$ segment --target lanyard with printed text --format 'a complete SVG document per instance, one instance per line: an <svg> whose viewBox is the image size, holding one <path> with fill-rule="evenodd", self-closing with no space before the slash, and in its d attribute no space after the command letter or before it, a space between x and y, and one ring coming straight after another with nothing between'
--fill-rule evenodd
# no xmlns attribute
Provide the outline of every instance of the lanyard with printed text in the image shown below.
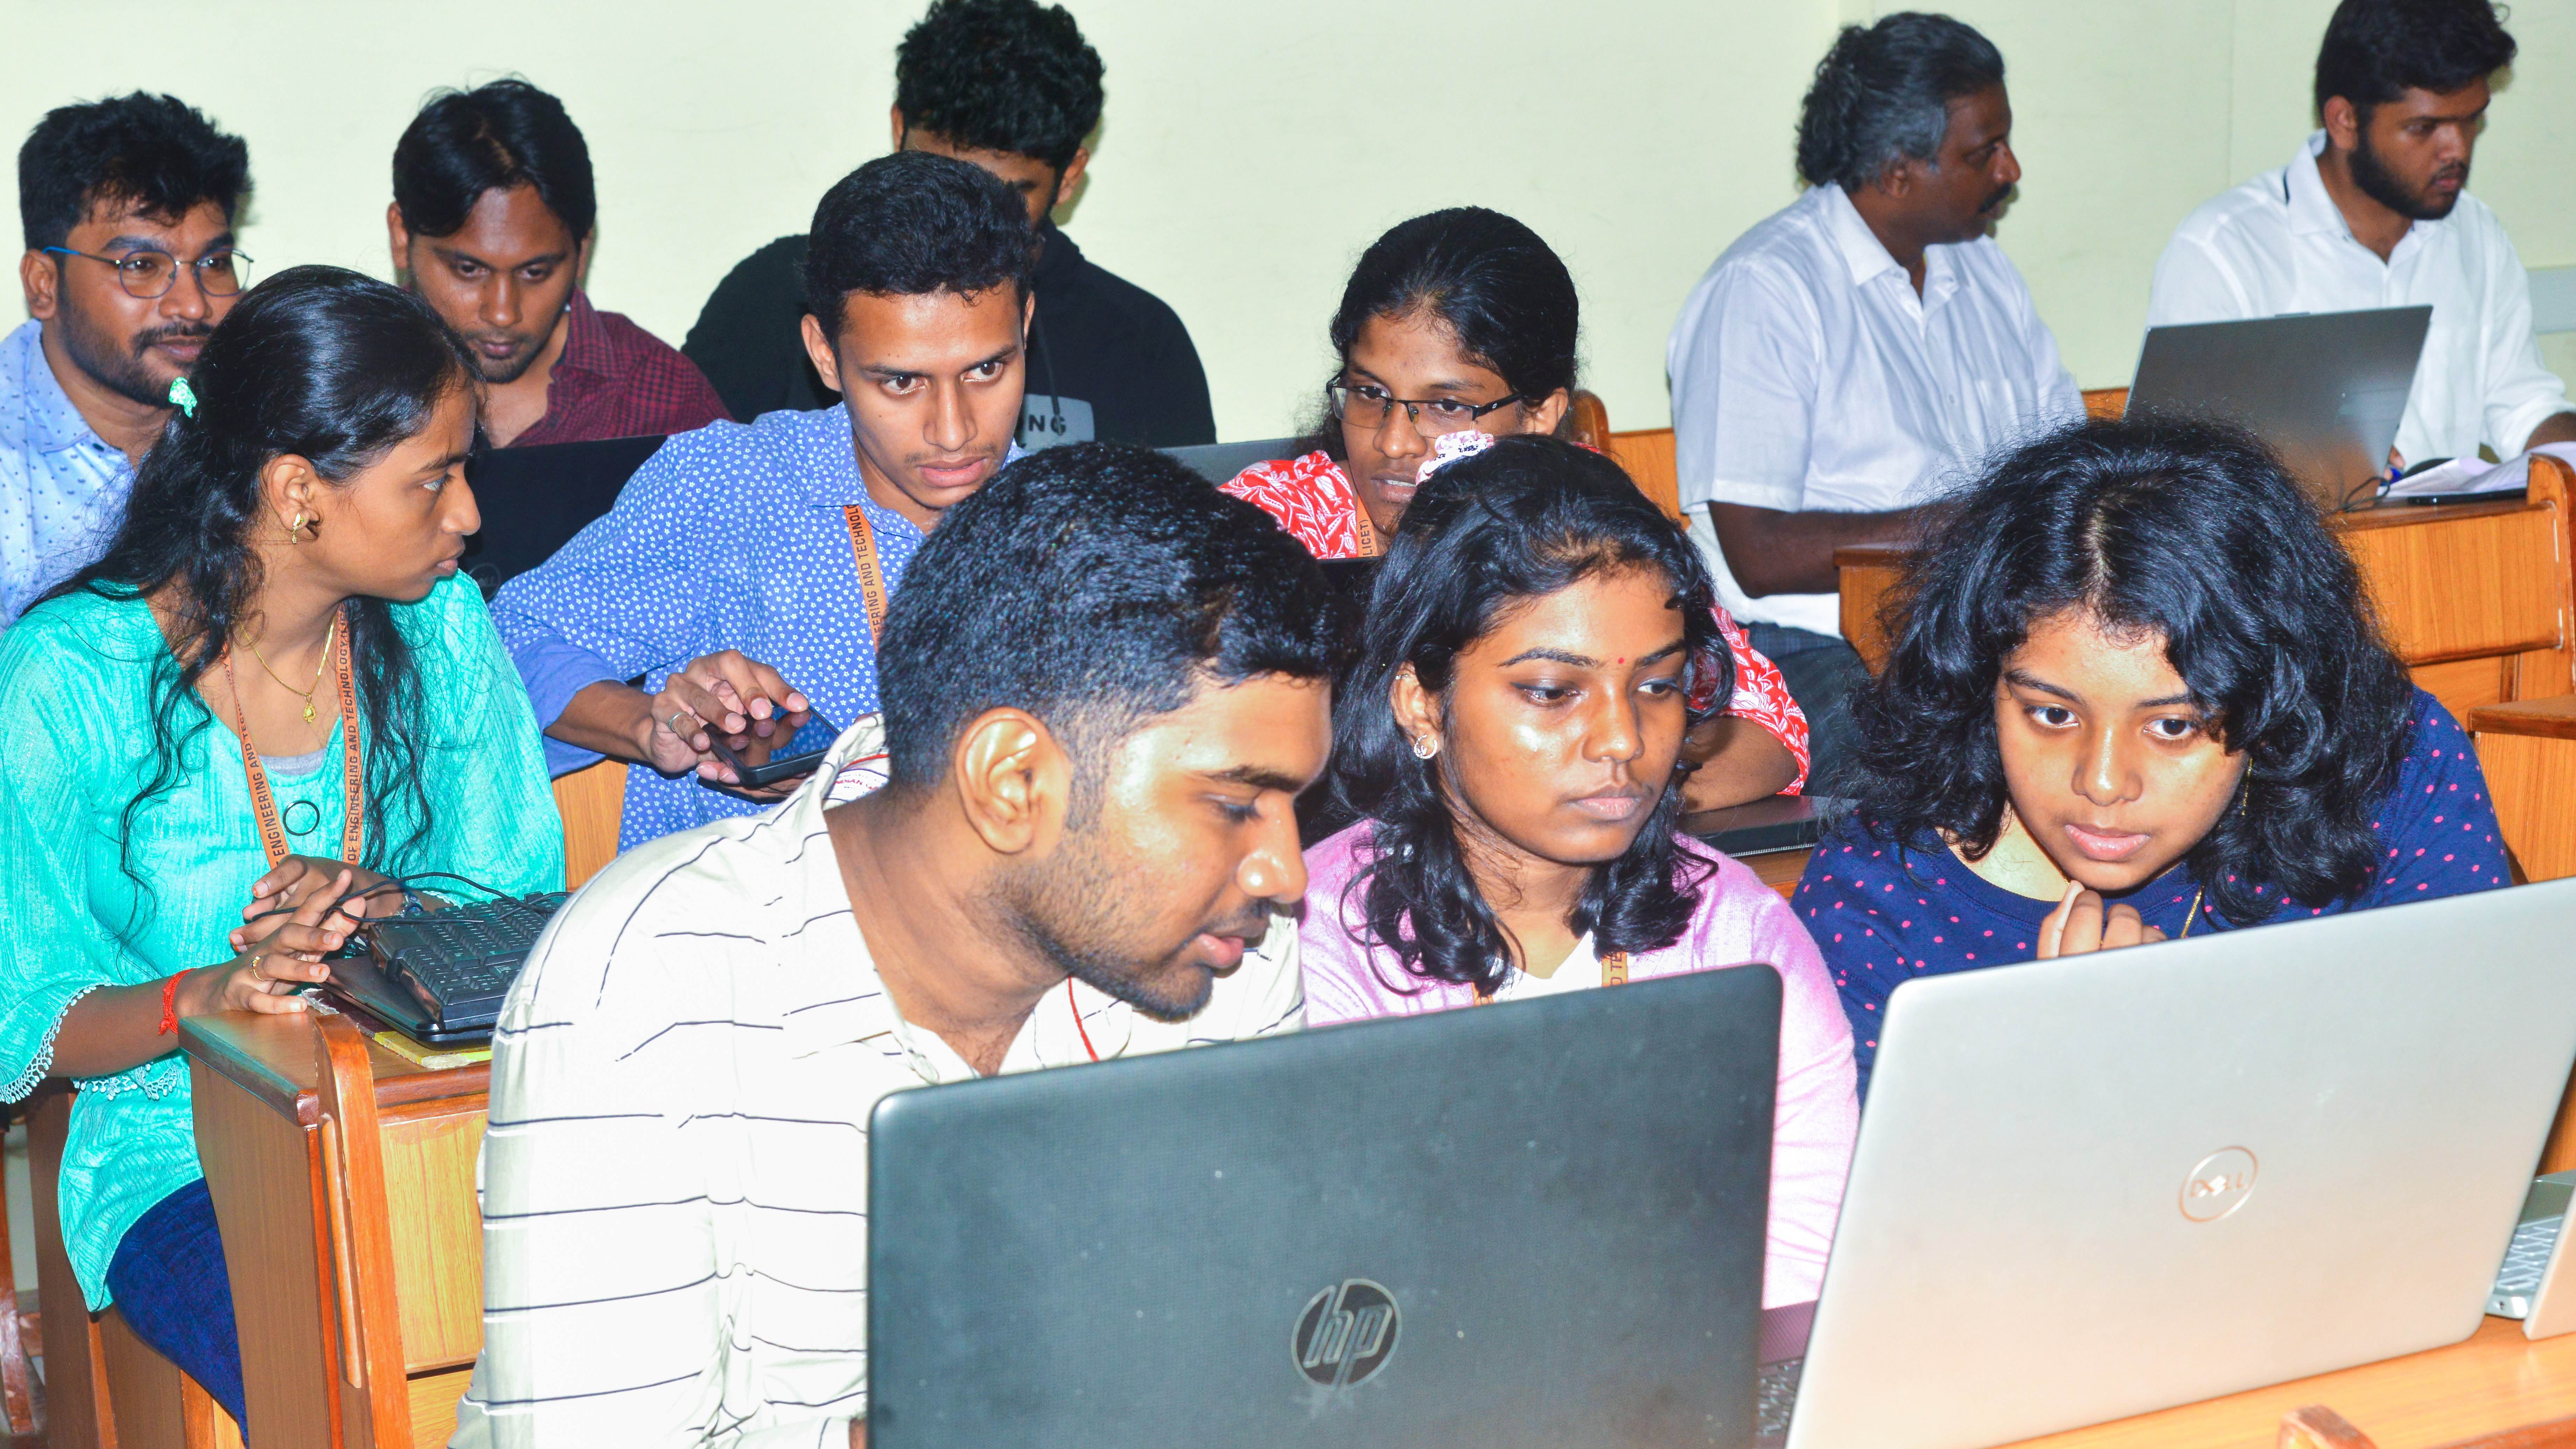
<svg viewBox="0 0 2576 1449"><path fill-rule="evenodd" d="M344 821L341 861L352 866L359 862L363 846L364 812L363 770L354 693L349 621L344 613L338 633L335 655L343 755ZM268 860L273 869L291 854L264 768L254 744L227 650L222 660L234 699L237 727L257 829Z"/></svg>
<svg viewBox="0 0 2576 1449"><path fill-rule="evenodd" d="M861 506L854 504L844 508L845 521L855 555L865 609L871 633L872 646L881 639L888 611L888 599L871 526Z"/></svg>
<svg viewBox="0 0 2576 1449"><path fill-rule="evenodd" d="M1363 503L1358 500L1354 488L1354 530L1359 557L1378 557L1381 552L1381 546L1374 526Z"/></svg>

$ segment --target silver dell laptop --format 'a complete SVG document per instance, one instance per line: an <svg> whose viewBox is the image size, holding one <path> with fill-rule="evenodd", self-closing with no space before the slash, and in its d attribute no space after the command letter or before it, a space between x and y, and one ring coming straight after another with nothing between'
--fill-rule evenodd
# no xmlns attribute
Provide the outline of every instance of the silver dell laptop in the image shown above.
<svg viewBox="0 0 2576 1449"><path fill-rule="evenodd" d="M2576 879L1913 982L1894 993L1787 1437L1790 1449L1967 1449L2025 1438L2448 1344L2476 1330L2576 1055Z"/></svg>
<svg viewBox="0 0 2576 1449"><path fill-rule="evenodd" d="M2130 414L2210 418L2244 427L2270 447L2311 495L2330 510L2373 499L2386 476L2388 455L2401 421L2430 321L2430 305L2334 313L2303 314L2154 328L2147 333L2127 405Z"/></svg>
<svg viewBox="0 0 2576 1449"><path fill-rule="evenodd" d="M870 1448L1204 1449L1204 1445L1736 1447L1750 1444L1781 990L1773 970L1749 966L1542 999L898 1093L878 1105L870 1128Z"/></svg>

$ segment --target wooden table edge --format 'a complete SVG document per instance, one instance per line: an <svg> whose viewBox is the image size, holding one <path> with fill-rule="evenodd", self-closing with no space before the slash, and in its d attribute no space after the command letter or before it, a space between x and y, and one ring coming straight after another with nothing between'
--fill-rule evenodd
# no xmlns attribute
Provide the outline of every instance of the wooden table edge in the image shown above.
<svg viewBox="0 0 2576 1449"><path fill-rule="evenodd" d="M308 1127L319 1123L318 1068L311 1054L311 1021L302 1013L267 1015L245 1012L225 1012L184 1019L179 1028L182 1049L190 1059L232 1082L271 1109ZM403 1107L455 1098L478 1098L489 1094L489 1062L431 1071L377 1046L369 1050L376 1077L376 1096L379 1107Z"/></svg>

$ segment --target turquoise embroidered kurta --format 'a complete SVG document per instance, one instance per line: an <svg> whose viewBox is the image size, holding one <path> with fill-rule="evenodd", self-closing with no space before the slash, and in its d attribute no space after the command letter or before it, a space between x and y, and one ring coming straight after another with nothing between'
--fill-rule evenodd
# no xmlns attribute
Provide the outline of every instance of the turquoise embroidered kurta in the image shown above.
<svg viewBox="0 0 2576 1449"><path fill-rule="evenodd" d="M144 602L81 594L42 604L0 634L0 1099L23 1099L50 1070L56 1033L69 1006L93 989L149 982L231 958L227 937L268 863L257 834L238 738L192 695L178 701L179 767L169 788L127 814L154 774L154 702L178 667ZM548 784L536 722L475 585L457 576L394 614L415 655L422 696L420 779L429 810L426 833L406 851L418 814L407 791L383 791L388 839L368 838L364 864L389 873L449 870L513 893L560 888L564 871L560 822ZM170 1052L123 1073L80 1081L63 1162L59 1206L70 1257L91 1308L107 1306L106 1271L125 1232L150 1206L199 1177L188 1072L173 1038ZM339 733L332 730L319 770L270 782L294 852L328 858L339 852L344 808Z"/></svg>

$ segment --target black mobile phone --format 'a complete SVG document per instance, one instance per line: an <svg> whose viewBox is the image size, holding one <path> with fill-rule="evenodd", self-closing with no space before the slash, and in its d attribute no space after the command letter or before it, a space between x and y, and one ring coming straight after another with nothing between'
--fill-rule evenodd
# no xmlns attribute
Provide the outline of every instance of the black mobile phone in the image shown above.
<svg viewBox="0 0 2576 1449"><path fill-rule="evenodd" d="M764 786L810 774L840 735L841 727L816 711L807 711L803 723L784 735L774 733L766 738L751 735L742 749L731 748L724 733L711 727L708 731L711 752L737 775L740 785ZM796 717L792 715L783 718L791 723Z"/></svg>

